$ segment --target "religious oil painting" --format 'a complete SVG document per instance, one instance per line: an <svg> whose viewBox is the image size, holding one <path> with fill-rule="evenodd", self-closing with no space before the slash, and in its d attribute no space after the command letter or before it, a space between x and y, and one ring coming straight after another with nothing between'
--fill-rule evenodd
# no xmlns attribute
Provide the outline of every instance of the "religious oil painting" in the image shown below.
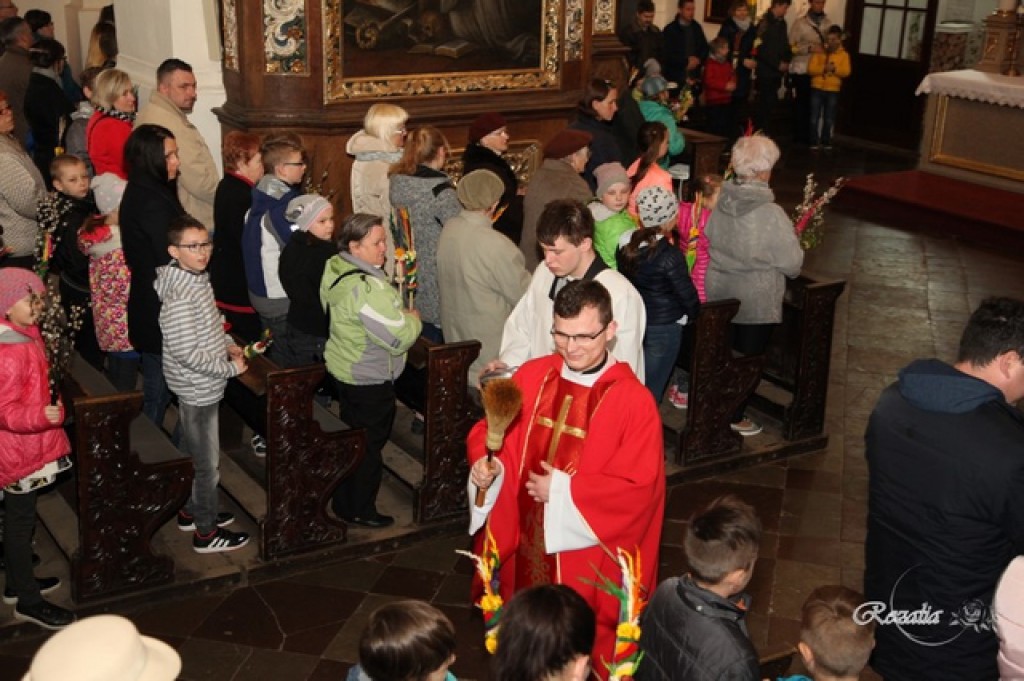
<svg viewBox="0 0 1024 681"><path fill-rule="evenodd" d="M561 29L560 0L324 0L325 91L328 102L365 97L407 96L509 90L532 90L559 87L561 66L559 38Z"/></svg>

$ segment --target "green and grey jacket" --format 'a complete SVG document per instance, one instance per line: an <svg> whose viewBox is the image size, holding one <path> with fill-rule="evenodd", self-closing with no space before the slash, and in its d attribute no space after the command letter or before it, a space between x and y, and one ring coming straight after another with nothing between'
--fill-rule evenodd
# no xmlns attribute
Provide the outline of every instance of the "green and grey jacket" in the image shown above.
<svg viewBox="0 0 1024 681"><path fill-rule="evenodd" d="M326 345L325 357L328 370L339 381L353 385L373 385L395 380L404 369L406 353L420 334L422 325L418 318L404 310L399 294L389 283L383 271L360 261L346 252L333 257L327 262L321 282L320 299L330 318L329 338Z"/></svg>

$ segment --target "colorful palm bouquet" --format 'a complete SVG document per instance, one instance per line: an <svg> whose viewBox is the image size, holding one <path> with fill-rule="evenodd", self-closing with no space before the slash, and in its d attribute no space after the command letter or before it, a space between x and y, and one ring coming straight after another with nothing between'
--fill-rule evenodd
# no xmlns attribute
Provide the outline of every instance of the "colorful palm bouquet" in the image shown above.
<svg viewBox="0 0 1024 681"><path fill-rule="evenodd" d="M616 598L620 604L615 646L611 662L602 660L608 670L609 681L624 681L632 679L643 657L639 647L641 632L639 618L646 604L646 600L642 583L642 567L639 549L633 554L619 547L615 558L621 573L620 584L616 583L603 574L598 573L601 582L593 582L597 587Z"/></svg>
<svg viewBox="0 0 1024 681"><path fill-rule="evenodd" d="M816 195L818 186L813 173L808 173L805 183L802 202L794 209L793 218L796 233L804 250L808 250L821 244L824 237L824 211L829 202L836 196L846 181L844 177L839 178L822 194Z"/></svg>
<svg viewBox="0 0 1024 681"><path fill-rule="evenodd" d="M400 295L405 302L407 296L407 309L412 310L414 306L415 291L418 287L418 271L417 256L414 246L414 238L408 209L403 207L394 209L394 219L392 223L392 231L395 244L395 280L398 285Z"/></svg>
<svg viewBox="0 0 1024 681"><path fill-rule="evenodd" d="M499 593L500 585L498 574L500 567L500 557L494 537L488 526L480 556L468 551L457 550L456 553L466 556L472 560L483 585L483 594L476 603L483 613L485 629L485 647L490 654L495 654L498 642L497 638L503 604L503 600Z"/></svg>
<svg viewBox="0 0 1024 681"><path fill-rule="evenodd" d="M243 356L246 360L250 360L258 356L265 354L273 343L272 331L268 328L263 330L261 336L258 340L244 346L243 351Z"/></svg>

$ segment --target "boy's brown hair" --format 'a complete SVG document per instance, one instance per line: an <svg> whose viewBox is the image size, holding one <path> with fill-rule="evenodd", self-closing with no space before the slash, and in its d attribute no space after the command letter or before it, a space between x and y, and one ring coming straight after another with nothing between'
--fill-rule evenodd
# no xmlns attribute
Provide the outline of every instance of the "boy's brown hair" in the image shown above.
<svg viewBox="0 0 1024 681"><path fill-rule="evenodd" d="M752 569L758 554L762 528L761 523L752 507L730 494L714 500L703 510L692 518L687 528L684 540L684 548L692 575L696 581L716 586L728 575L738 569Z"/></svg>
<svg viewBox="0 0 1024 681"><path fill-rule="evenodd" d="M305 156L305 151L300 137L293 133L283 133L283 134L267 136L260 149L265 172L269 174L275 174L276 167L285 162L290 154L297 152Z"/></svg>
<svg viewBox="0 0 1024 681"><path fill-rule="evenodd" d="M855 611L865 601L861 594L843 586L832 585L820 587L814 590L803 605L801 631L801 641L813 652L815 669L837 677L856 677L866 665L873 648L875 623L858 624L853 617Z"/></svg>
<svg viewBox="0 0 1024 681"><path fill-rule="evenodd" d="M420 681L449 661L455 652L456 639L454 626L446 616L434 607L422 601L411 600L391 603L380 607L372 613L359 641L359 664L369 677L375 679L390 679L396 681Z"/></svg>
<svg viewBox="0 0 1024 681"><path fill-rule="evenodd" d="M80 165L85 165L84 161L78 157L72 154L59 154L51 162L49 169L51 180L61 180L60 173L65 168Z"/></svg>

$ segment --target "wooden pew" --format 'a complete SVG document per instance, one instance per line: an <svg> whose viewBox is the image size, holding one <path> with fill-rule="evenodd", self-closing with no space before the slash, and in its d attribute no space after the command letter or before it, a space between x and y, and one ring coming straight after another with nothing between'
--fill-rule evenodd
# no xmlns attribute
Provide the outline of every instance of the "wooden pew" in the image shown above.
<svg viewBox="0 0 1024 681"><path fill-rule="evenodd" d="M767 396L755 395L751 405L783 423L783 436L790 441L821 434L824 427L836 302L845 289L845 281L819 281L802 273L798 278L788 280L783 309L783 320L766 353L766 362L763 378L790 394L790 401L779 401Z"/></svg>
<svg viewBox="0 0 1024 681"><path fill-rule="evenodd" d="M464 516L467 508L466 485L469 471L466 456L465 443L469 430L482 415L481 410L470 399L468 393L468 368L479 354L481 345L477 340L440 345L423 343L412 355L417 359L420 351L424 349L428 388L426 393L424 447L424 471L422 484L414 490L414 521L421 524L457 516Z"/></svg>
<svg viewBox="0 0 1024 681"><path fill-rule="evenodd" d="M763 356L733 357L730 339L730 322L738 311L740 303L734 299L707 302L701 307L695 330L690 372L689 404L685 429L681 431L676 462L687 467L729 457L740 452L743 438L728 426L737 407L756 389L765 360Z"/></svg>
<svg viewBox="0 0 1024 681"><path fill-rule="evenodd" d="M347 524L327 515L327 506L336 485L353 472L365 454L365 431L349 429L335 416L314 401L313 396L325 373L324 367L315 365L291 369L280 369L266 358L258 357L249 361L249 369L237 379L255 394L266 398L266 465L265 504L253 514L261 521L261 558L270 560L347 541Z"/></svg>
<svg viewBox="0 0 1024 681"><path fill-rule="evenodd" d="M71 588L73 600L80 603L124 593L142 591L174 580L174 558L152 553L151 539L159 528L172 519L191 493L192 465L157 426L141 414L142 393L118 393L102 375L76 355L71 374L65 385L74 416L73 441L77 523L70 522L62 507L63 497L54 493L40 498L40 517L56 517L58 542L71 559ZM77 524L77 537L68 535L66 529Z"/></svg>

